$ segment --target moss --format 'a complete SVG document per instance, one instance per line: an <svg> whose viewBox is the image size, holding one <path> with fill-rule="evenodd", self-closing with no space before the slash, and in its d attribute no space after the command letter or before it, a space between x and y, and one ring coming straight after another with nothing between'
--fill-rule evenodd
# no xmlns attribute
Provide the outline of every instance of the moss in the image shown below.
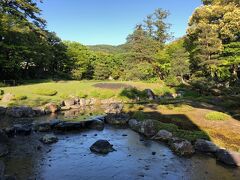
<svg viewBox="0 0 240 180"><path fill-rule="evenodd" d="M36 90L32 92L34 93L34 94L46 96L55 96L57 93L57 91L53 89L43 88L39 89Z"/></svg>
<svg viewBox="0 0 240 180"><path fill-rule="evenodd" d="M142 120L146 119L145 113L141 111L137 111L133 113L132 118L142 121Z"/></svg>
<svg viewBox="0 0 240 180"><path fill-rule="evenodd" d="M209 140L209 137L205 132L201 131L193 131L178 129L177 131L173 132L174 135L180 138L181 138L191 141L196 141L198 139L204 139Z"/></svg>
<svg viewBox="0 0 240 180"><path fill-rule="evenodd" d="M205 115L205 119L213 121L224 121L230 119L230 116L224 113L215 111L211 111L213 112L210 112Z"/></svg>
<svg viewBox="0 0 240 180"><path fill-rule="evenodd" d="M166 130L173 133L174 132L178 130L178 126L175 125L170 123L166 123L158 122L157 125L157 129L160 130Z"/></svg>

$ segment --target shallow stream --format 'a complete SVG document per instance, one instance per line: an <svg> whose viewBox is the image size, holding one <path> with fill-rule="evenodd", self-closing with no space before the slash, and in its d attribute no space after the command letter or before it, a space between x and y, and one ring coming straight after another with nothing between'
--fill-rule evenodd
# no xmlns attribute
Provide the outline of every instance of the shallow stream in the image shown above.
<svg viewBox="0 0 240 180"><path fill-rule="evenodd" d="M50 145L44 145L38 140L45 133L34 133L29 136L19 136L11 139L10 147L11 153L3 159L6 166L6 173L11 175L15 174L20 180L32 179L57 180L96 180L117 179L121 180L128 179L168 179L172 180L185 179L194 180L215 179L219 180L224 179L228 180L235 179L240 179L240 168L230 168L217 163L214 158L202 155L196 155L191 158L182 158L174 155L168 147L163 144L146 139L137 133L127 128L120 129L106 125L104 131L98 131L92 130L80 132L71 132L56 134L59 139L57 143ZM100 139L106 139L111 143L116 150L106 155L97 155L91 152L89 148L93 143ZM6 126L8 124L16 123L16 120L6 119L1 119L1 126ZM50 116L33 119L32 120L53 119L57 116ZM25 118L25 121L21 120L24 123L32 121ZM58 115L58 118L64 118L64 115Z"/></svg>

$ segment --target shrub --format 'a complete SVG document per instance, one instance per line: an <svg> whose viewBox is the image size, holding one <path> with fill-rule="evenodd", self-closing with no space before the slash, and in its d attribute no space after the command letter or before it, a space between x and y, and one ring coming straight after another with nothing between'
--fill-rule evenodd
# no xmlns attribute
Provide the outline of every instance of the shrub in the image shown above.
<svg viewBox="0 0 240 180"><path fill-rule="evenodd" d="M124 96L130 99L138 99L138 98L142 99L146 99L147 97L147 95L145 91L141 91L136 88L125 88L120 92L120 96Z"/></svg>
<svg viewBox="0 0 240 180"><path fill-rule="evenodd" d="M218 121L222 121L230 119L230 116L224 113L220 112L212 111L214 112L210 112L205 115L205 117L207 120Z"/></svg>
<svg viewBox="0 0 240 180"><path fill-rule="evenodd" d="M4 90L1 90L0 88L0 95L3 95L4 94Z"/></svg>
<svg viewBox="0 0 240 180"><path fill-rule="evenodd" d="M57 94L57 91L56 90L44 88L43 90L43 88L41 89L36 90L32 93L39 95L48 96L53 96Z"/></svg>
<svg viewBox="0 0 240 180"><path fill-rule="evenodd" d="M14 100L26 100L27 98L27 96L21 95L16 95L14 98Z"/></svg>

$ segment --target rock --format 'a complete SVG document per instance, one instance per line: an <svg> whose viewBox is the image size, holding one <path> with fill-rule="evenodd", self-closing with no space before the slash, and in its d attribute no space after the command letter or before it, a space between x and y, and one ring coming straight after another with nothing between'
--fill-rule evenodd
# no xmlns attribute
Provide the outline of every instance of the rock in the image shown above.
<svg viewBox="0 0 240 180"><path fill-rule="evenodd" d="M86 99L82 98L79 100L79 104L81 107L85 107L86 105Z"/></svg>
<svg viewBox="0 0 240 180"><path fill-rule="evenodd" d="M118 114L122 112L123 108L123 104L121 103L114 103L107 105L107 106L105 110L105 113L114 114Z"/></svg>
<svg viewBox="0 0 240 180"><path fill-rule="evenodd" d="M152 119L142 121L138 121L134 119L130 119L128 125L129 123L130 128L138 132L143 134L148 137L150 137L156 135L158 131L157 128L158 121L156 120L150 120Z"/></svg>
<svg viewBox="0 0 240 180"><path fill-rule="evenodd" d="M223 163L227 165L234 166L239 166L240 168L240 153L235 152L231 151L228 151L224 149L221 149L216 152L216 157L218 161Z"/></svg>
<svg viewBox="0 0 240 180"><path fill-rule="evenodd" d="M91 120L86 122L86 126L91 129L95 129L100 131L104 129L104 122L100 120L96 119L97 120Z"/></svg>
<svg viewBox="0 0 240 180"><path fill-rule="evenodd" d="M107 153L111 152L115 151L115 149L113 149L113 145L112 145L106 140L99 140L95 142L90 148L91 151L96 153L105 154L109 154Z"/></svg>
<svg viewBox="0 0 240 180"><path fill-rule="evenodd" d="M45 144L50 144L55 143L59 140L58 139L55 135L49 134L47 134L43 136L40 140L41 142Z"/></svg>
<svg viewBox="0 0 240 180"><path fill-rule="evenodd" d="M5 144L0 143L0 157L6 156L9 152L8 148L9 147Z"/></svg>
<svg viewBox="0 0 240 180"><path fill-rule="evenodd" d="M129 119L130 118L128 114L124 114L123 113L119 114L107 114L106 118L106 122L109 124L114 125L126 125L128 123Z"/></svg>
<svg viewBox="0 0 240 180"><path fill-rule="evenodd" d="M30 126L31 125L25 125L17 124L13 126L15 136L16 135L21 135L25 136L30 135L32 130Z"/></svg>
<svg viewBox="0 0 240 180"><path fill-rule="evenodd" d="M192 145L189 141L178 138L172 138L170 144L170 148L177 154L181 156L189 156L193 154L194 154L195 151L193 146Z"/></svg>
<svg viewBox="0 0 240 180"><path fill-rule="evenodd" d="M14 95L10 93L5 93L7 94L4 94L2 98L2 102L7 102L11 101L15 99L15 95Z"/></svg>
<svg viewBox="0 0 240 180"><path fill-rule="evenodd" d="M50 120L49 123L52 129L57 125L63 122L63 121L56 119L52 119L54 120Z"/></svg>
<svg viewBox="0 0 240 180"><path fill-rule="evenodd" d="M6 112L6 108L4 107L0 107L0 116L5 114Z"/></svg>
<svg viewBox="0 0 240 180"><path fill-rule="evenodd" d="M66 111L71 109L71 107L67 106L63 106L59 109L62 111Z"/></svg>
<svg viewBox="0 0 240 180"><path fill-rule="evenodd" d="M23 106L19 106L21 107L11 107L7 109L6 114L9 116L17 118L26 117L34 117L36 115L34 111L31 107Z"/></svg>
<svg viewBox="0 0 240 180"><path fill-rule="evenodd" d="M36 131L43 132L47 132L51 131L51 127L50 122L37 122L39 123L35 123L33 127L34 130Z"/></svg>
<svg viewBox="0 0 240 180"><path fill-rule="evenodd" d="M156 95L154 93L151 89L145 89L144 91L146 94L149 100L153 100L156 99Z"/></svg>
<svg viewBox="0 0 240 180"><path fill-rule="evenodd" d="M83 106L77 105L73 105L69 107L72 109L79 109Z"/></svg>
<svg viewBox="0 0 240 180"><path fill-rule="evenodd" d="M213 142L202 139L198 139L195 143L195 149L200 152L207 153L213 153L217 152L218 148L219 149Z"/></svg>
<svg viewBox="0 0 240 180"><path fill-rule="evenodd" d="M151 138L155 140L165 141L163 142L169 142L167 141L171 140L172 136L173 136L171 132L165 130L161 130L153 137Z"/></svg>
<svg viewBox="0 0 240 180"><path fill-rule="evenodd" d="M69 107L76 104L76 102L74 98L70 99L63 101L63 105Z"/></svg>
<svg viewBox="0 0 240 180"><path fill-rule="evenodd" d="M79 130L84 128L85 126L85 122L81 121L83 122L61 122L54 126L54 129L62 131L66 131Z"/></svg>
<svg viewBox="0 0 240 180"><path fill-rule="evenodd" d="M60 110L60 108L57 104L53 103L49 103L45 105L44 104L44 109L46 113L55 113Z"/></svg>

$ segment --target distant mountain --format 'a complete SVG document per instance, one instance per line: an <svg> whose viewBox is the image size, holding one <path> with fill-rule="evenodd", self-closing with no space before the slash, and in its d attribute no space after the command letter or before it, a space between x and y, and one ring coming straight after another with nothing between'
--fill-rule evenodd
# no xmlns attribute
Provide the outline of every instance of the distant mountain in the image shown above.
<svg viewBox="0 0 240 180"><path fill-rule="evenodd" d="M116 46L110 45L92 45L88 46L90 50L97 52L103 52L111 54L123 53L126 52L125 44Z"/></svg>

